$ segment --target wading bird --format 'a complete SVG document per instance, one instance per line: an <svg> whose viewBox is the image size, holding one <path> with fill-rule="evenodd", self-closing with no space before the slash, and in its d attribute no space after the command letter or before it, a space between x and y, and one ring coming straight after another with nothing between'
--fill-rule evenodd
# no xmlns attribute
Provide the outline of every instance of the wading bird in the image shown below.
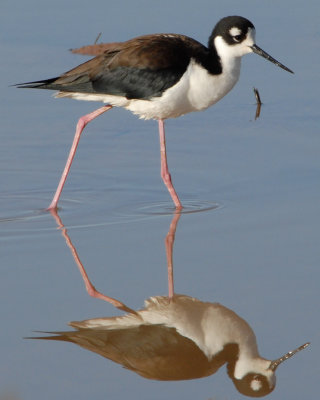
<svg viewBox="0 0 320 400"><path fill-rule="evenodd" d="M141 118L158 120L160 140L161 168L161 176L177 209L181 209L182 205L172 183L167 162L164 121L169 118L175 118L188 113L206 109L217 102L231 90L239 79L240 72L241 56L254 52L289 72L293 72L276 60L255 44L255 27L248 19L238 16L230 16L222 19L215 26L209 38L207 47L193 39L179 34L154 34L142 36L120 43L113 43L94 58L55 78L21 84L17 87L58 90L56 97L67 97L80 100L100 101L106 105L80 118L78 122L72 146L56 192L48 209L56 209L79 142L81 134L86 124L113 107L122 107L129 110Z"/></svg>

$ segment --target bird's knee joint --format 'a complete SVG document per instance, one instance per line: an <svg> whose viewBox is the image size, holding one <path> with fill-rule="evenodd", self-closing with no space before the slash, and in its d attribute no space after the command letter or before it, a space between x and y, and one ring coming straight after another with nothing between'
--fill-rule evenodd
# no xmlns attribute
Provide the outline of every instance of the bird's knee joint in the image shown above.
<svg viewBox="0 0 320 400"><path fill-rule="evenodd" d="M87 124L87 120L84 115L83 117L79 118L77 126L77 128L83 130L84 128Z"/></svg>
<svg viewBox="0 0 320 400"><path fill-rule="evenodd" d="M161 176L164 182L167 183L171 183L171 177L170 173L165 173L161 174Z"/></svg>

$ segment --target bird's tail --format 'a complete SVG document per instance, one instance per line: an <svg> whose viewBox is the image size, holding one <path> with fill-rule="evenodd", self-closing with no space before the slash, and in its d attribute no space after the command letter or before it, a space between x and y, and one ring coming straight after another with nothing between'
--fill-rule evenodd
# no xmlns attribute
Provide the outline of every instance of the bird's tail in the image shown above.
<svg viewBox="0 0 320 400"><path fill-rule="evenodd" d="M58 79L56 76L56 78L52 78L50 79L23 83L12 85L18 88L29 88L44 89L48 89L55 90L58 88L52 83L54 82Z"/></svg>

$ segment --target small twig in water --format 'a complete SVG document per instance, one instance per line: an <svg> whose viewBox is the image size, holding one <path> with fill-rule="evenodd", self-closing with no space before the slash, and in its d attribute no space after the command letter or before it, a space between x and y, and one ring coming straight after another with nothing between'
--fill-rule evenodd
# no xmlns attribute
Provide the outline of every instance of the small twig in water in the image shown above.
<svg viewBox="0 0 320 400"><path fill-rule="evenodd" d="M261 99L260 96L258 89L254 87L255 88L253 88L257 103L258 104L262 105Z"/></svg>
<svg viewBox="0 0 320 400"><path fill-rule="evenodd" d="M258 117L259 118L261 110L261 106L262 104L260 96L258 89L254 87L253 89L255 96L257 104L255 117L255 121Z"/></svg>

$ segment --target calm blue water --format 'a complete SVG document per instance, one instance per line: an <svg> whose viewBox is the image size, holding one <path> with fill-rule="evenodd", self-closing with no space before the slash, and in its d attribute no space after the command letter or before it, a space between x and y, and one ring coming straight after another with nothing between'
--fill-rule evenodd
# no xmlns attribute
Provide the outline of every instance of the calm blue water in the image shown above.
<svg viewBox="0 0 320 400"><path fill-rule="evenodd" d="M177 230L174 251L175 291L209 301L222 303L247 320L256 333L261 355L271 360L309 340L312 345L279 368L277 386L270 399L315 399L318 393L320 324L319 317L320 136L319 131L319 3L314 0L304 3L295 0L259 2L244 1L212 2L200 0L196 3L134 1L27 1L5 0L0 15L1 77L0 223L1 253L0 308L1 316L0 398L29 399L123 399L166 399L171 398L224 400L243 398L234 388L223 367L218 373L205 379L183 382L159 382L146 380L97 355L67 343L25 340L36 331L66 331L68 321L122 314L109 304L88 296L73 258L52 216L41 211L49 204L64 164L78 117L95 109L99 104L53 99L51 92L14 89L11 84L56 76L86 59L69 53L68 49L92 43L101 31L101 41L117 41L152 32L174 32L186 34L204 43L219 17L239 13L253 21L257 30L257 44L294 71L293 76L255 55L245 56L240 82L226 98L209 110L166 122L169 163L176 189L184 202L205 207L217 203L220 207L207 211L182 215ZM131 308L141 308L146 297L168 293L164 239L171 221L171 202L159 176L159 158L157 123L141 121L124 110L112 110L88 126L82 138L76 158L62 196L60 216L93 284L101 291L124 302ZM260 118L256 121L253 86L259 89L263 104Z"/></svg>

